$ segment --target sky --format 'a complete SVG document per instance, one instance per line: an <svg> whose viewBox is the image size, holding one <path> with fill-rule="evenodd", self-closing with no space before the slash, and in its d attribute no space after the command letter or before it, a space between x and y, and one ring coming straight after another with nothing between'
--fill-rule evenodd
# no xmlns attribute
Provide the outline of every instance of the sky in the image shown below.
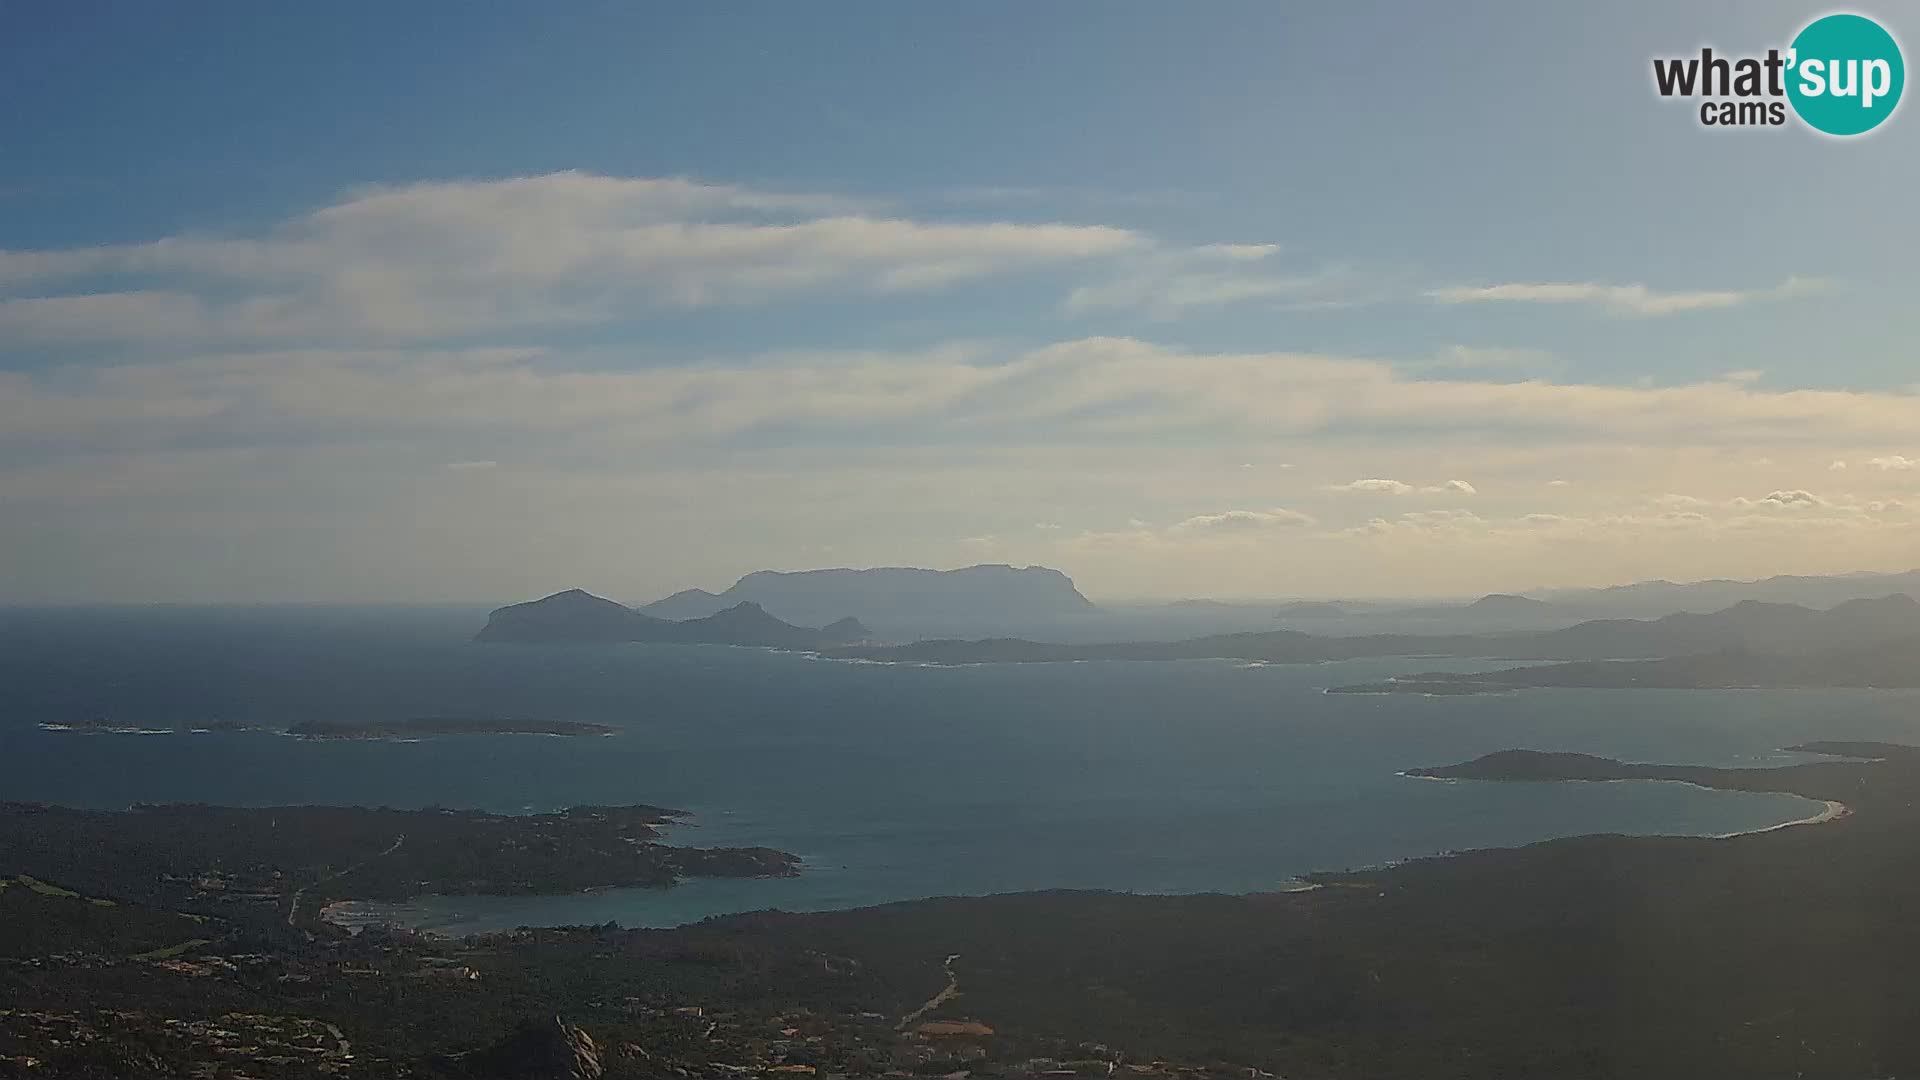
<svg viewBox="0 0 1920 1080"><path fill-rule="evenodd" d="M1055 565L1095 598L1448 596L1638 580L1906 569L1920 564L1920 332L1913 250L1920 125L1908 104L1871 136L1839 141L1798 126L1716 132L1652 90L1651 58L1779 47L1824 7L1793 3L901 4L192 4L0 1L0 603L520 600L574 585L632 602L770 567ZM1920 5L1856 9L1920 41Z"/></svg>

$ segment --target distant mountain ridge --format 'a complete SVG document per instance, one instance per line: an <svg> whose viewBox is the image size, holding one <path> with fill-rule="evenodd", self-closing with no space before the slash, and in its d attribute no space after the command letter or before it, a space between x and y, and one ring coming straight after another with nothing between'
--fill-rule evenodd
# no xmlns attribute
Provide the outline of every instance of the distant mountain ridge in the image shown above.
<svg viewBox="0 0 1920 1080"><path fill-rule="evenodd" d="M1712 614L1679 613L1652 620L1598 619L1555 630L1472 634L1381 634L1341 637L1287 630L1213 635L1179 641L1107 643L1072 645L1015 639L931 640L896 646L859 646L828 650L828 656L950 664L1114 659L1119 660L1232 659L1301 663L1373 657L1425 655L1533 660L1599 660L1686 656L1733 650L1774 655L1809 655L1920 636L1920 603L1903 594L1873 599L1850 600L1825 610L1747 600Z"/></svg>
<svg viewBox="0 0 1920 1080"><path fill-rule="evenodd" d="M701 618L674 620L652 617L579 589L570 589L533 601L494 609L474 640L484 642L538 643L647 642L739 645L804 650L862 641L871 636L863 624L849 615L820 628L798 626L776 618L755 603L743 601Z"/></svg>
<svg viewBox="0 0 1920 1080"><path fill-rule="evenodd" d="M863 619L989 618L1048 619L1097 611L1066 574L1048 567L986 564L951 570L892 567L861 569L837 568L788 572L758 571L745 575L720 594L693 587L637 608L640 613L657 618L699 619L741 602L753 602L781 618L797 622L822 622L853 612Z"/></svg>
<svg viewBox="0 0 1920 1080"><path fill-rule="evenodd" d="M1745 600L1826 608L1844 601L1903 593L1920 596L1920 569L1888 573L1867 572L1831 575L1781 575L1755 580L1712 579L1689 582L1655 580L1608 587L1533 591L1532 596L1593 614L1692 611L1716 611Z"/></svg>

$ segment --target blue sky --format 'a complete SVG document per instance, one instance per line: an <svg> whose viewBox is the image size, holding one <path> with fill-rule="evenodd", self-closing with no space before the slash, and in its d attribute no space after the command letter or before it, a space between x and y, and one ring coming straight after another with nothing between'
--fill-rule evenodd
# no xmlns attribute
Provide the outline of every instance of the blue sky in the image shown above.
<svg viewBox="0 0 1920 1080"><path fill-rule="evenodd" d="M1651 57L1778 46L1819 9L1799 4L1360 4L579 5L560 18L534 5L10 4L0 10L0 600L502 598L576 584L635 599L768 566L1045 561L1107 596L1439 594L1633 579L1910 565L1920 484L1910 184L1920 162L1911 116L1845 143L1800 129L1712 132L1650 90ZM1872 10L1901 35L1907 8Z"/></svg>

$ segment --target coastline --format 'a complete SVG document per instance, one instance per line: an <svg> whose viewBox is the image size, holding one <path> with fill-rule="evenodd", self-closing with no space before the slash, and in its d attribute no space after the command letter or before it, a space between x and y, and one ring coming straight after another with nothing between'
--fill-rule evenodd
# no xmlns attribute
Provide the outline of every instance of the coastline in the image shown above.
<svg viewBox="0 0 1920 1080"><path fill-rule="evenodd" d="M1596 784L1657 783L1676 784L1710 792L1725 793L1739 790L1675 778L1649 777L1627 777L1605 778L1570 777L1529 780L1487 780L1478 778L1434 775L1402 770L1394 775L1405 779L1452 784L1468 781L1489 782L1577 783ZM1652 834L1621 834L1646 836L1661 835L1681 835L1712 839L1724 839L1763 834L1797 826L1823 824L1850 817L1854 811L1842 801L1816 798L1791 792L1780 792L1811 802L1823 803L1822 810L1809 816L1752 829L1720 833Z"/></svg>
<svg viewBox="0 0 1920 1080"><path fill-rule="evenodd" d="M1834 822L1852 816L1853 810L1841 801L1823 799L1823 808L1819 813L1803 818L1759 829L1714 835L1712 839L1729 839L1744 836L1761 835L1799 826L1816 825Z"/></svg>

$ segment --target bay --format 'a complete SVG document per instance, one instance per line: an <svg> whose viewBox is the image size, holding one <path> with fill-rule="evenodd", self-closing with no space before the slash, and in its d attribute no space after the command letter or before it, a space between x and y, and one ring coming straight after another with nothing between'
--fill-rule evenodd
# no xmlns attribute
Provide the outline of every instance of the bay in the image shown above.
<svg viewBox="0 0 1920 1080"><path fill-rule="evenodd" d="M672 840L697 845L763 844L802 855L807 870L797 879L692 881L668 890L612 890L562 897L426 897L406 906L407 921L454 932L569 923L672 925L732 910L841 908L921 897L1050 888L1245 892L1289 887L1298 874L1593 832L1723 835L1808 817L1818 806L1792 796L1714 792L1673 784L1454 784L1406 779L1400 771L1517 747L1712 765L1767 765L1795 759L1777 748L1812 738L1913 740L1920 735L1920 694L1898 691L1546 691L1454 698L1329 695L1323 689L1414 670L1472 670L1474 663L1411 659L1307 666L1251 666L1235 662L1101 663L944 668L834 662L762 650L691 646L512 647L469 643L479 609L185 608L0 612L0 798L100 807L171 801L443 806L521 813L587 803L655 803L694 811ZM406 742L307 741L258 733L123 735L49 731L39 725L98 719L150 729L222 721L281 727L300 721L396 719L417 716L519 716L612 724L615 737L465 736Z"/></svg>

